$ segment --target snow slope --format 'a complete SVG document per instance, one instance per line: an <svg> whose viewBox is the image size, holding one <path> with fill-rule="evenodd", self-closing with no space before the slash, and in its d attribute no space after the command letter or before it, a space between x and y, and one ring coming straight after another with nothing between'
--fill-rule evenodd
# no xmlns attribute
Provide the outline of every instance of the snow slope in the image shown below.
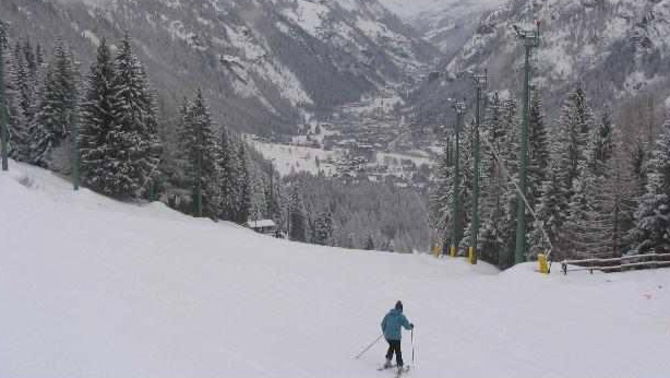
<svg viewBox="0 0 670 378"><path fill-rule="evenodd" d="M380 343L358 361L351 358L379 334L379 320L396 299L403 298L408 318L416 324L416 359L412 377L666 377L670 371L667 355L670 345L670 270L611 275L578 275L541 277L528 264L501 274L482 264L474 268L459 260L436 260L426 255L403 255L322 248L271 239L226 223L214 223L182 216L157 204L135 205L118 203L85 190L74 194L67 183L45 171L12 163L11 173L0 173L0 336L0 377L22 378L77 377L180 377L392 377L391 373L375 371L385 351ZM411 362L411 345L407 336L403 344L407 360Z"/></svg>

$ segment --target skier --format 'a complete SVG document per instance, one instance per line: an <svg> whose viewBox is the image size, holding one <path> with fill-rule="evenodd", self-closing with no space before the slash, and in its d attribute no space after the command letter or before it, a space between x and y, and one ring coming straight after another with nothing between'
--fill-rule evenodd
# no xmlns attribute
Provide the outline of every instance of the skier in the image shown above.
<svg viewBox="0 0 670 378"><path fill-rule="evenodd" d="M408 330L412 330L414 327L403 314L403 305L401 301L397 301L394 308L389 311L382 320L381 327L385 338L389 345L389 348L386 355L386 361L383 367L385 368L389 368L393 366L391 362L394 352L396 356L396 365L399 371L402 370L404 363L402 358L401 345L401 326Z"/></svg>

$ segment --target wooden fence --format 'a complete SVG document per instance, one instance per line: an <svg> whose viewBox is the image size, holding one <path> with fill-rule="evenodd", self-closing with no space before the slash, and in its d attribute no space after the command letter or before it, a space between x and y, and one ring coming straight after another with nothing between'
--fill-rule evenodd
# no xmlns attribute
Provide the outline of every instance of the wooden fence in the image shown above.
<svg viewBox="0 0 670 378"><path fill-rule="evenodd" d="M651 254L625 256L618 258L614 258L598 259L598 258L579 260L566 260L562 261L561 265L563 273L567 275L568 271L591 271L589 272L599 271L607 273L633 270L654 269L665 267L670 267L670 254L665 254L649 253Z"/></svg>

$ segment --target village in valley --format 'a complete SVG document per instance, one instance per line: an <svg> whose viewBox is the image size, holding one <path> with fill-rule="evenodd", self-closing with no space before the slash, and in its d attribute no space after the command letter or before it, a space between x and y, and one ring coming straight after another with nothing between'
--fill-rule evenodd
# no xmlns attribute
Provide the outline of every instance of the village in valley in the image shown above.
<svg viewBox="0 0 670 378"><path fill-rule="evenodd" d="M290 138L284 136L272 137L246 136L247 141L252 145L266 158L272 161L276 170L283 176L304 172L336 178L353 183L363 182L388 183L400 188L427 189L432 168L443 149L438 130L417 127L404 112L404 101L395 88L385 88L377 96L364 98L359 102L345 105L332 112L308 116L298 136Z"/></svg>

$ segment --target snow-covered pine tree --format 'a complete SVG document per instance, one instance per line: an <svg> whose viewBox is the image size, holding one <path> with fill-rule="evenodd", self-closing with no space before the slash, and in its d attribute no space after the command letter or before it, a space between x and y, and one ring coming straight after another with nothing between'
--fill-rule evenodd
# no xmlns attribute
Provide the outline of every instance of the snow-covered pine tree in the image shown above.
<svg viewBox="0 0 670 378"><path fill-rule="evenodd" d="M13 60L13 64L10 64L10 89L15 92L14 104L10 107L10 111L12 138L11 142L12 146L11 157L18 161L28 162L30 159L30 127L33 117L35 109L35 100L36 74L32 72L30 56L25 50L26 47L17 42L14 49Z"/></svg>
<svg viewBox="0 0 670 378"><path fill-rule="evenodd" d="M611 244L608 239L612 235L613 228L609 203L610 198L602 197L604 182L604 177L596 175L588 166L585 161L580 166L580 178L576 179L573 188L573 194L568 205L568 215L562 231L563 247L568 258L575 258L580 259L612 256L607 256L611 251Z"/></svg>
<svg viewBox="0 0 670 378"><path fill-rule="evenodd" d="M289 209L289 238L294 241L305 242L307 241L307 234L308 218L300 188L296 185L291 190Z"/></svg>
<svg viewBox="0 0 670 378"><path fill-rule="evenodd" d="M661 132L657 140L649 161L647 165L647 193L659 193L670 194L670 118L663 124Z"/></svg>
<svg viewBox="0 0 670 378"><path fill-rule="evenodd" d="M654 252L659 253L670 253L670 199L667 194L663 193L658 194L648 193L641 198L637 211L635 213L635 228L631 231L632 239L635 242L633 252L639 254L650 253Z"/></svg>
<svg viewBox="0 0 670 378"><path fill-rule="evenodd" d="M249 215L249 219L255 220L256 219L274 219L270 215L267 207L269 202L267 198L269 194L269 183L266 183L266 178L263 171L257 165L255 161L251 160L249 166L249 180L251 197Z"/></svg>
<svg viewBox="0 0 670 378"><path fill-rule="evenodd" d="M37 70L39 70L44 64L44 57L42 48L39 42L36 46L35 51L35 61Z"/></svg>
<svg viewBox="0 0 670 378"><path fill-rule="evenodd" d="M633 178L635 191L640 197L647 191L648 177L648 162L649 160L648 147L645 142L638 138L633 145L630 155L630 167Z"/></svg>
<svg viewBox="0 0 670 378"><path fill-rule="evenodd" d="M631 231L631 240L634 242L632 252L640 254L656 252L657 253L670 253L670 199L668 195L664 193L650 193L645 194L640 200L638 207L635 213L635 226Z"/></svg>
<svg viewBox="0 0 670 378"><path fill-rule="evenodd" d="M116 94L112 85L115 79L115 72L111 52L106 41L102 39L97 51L97 60L92 66L86 80L85 94L81 108L81 122L79 134L79 146L80 150L82 179L83 184L93 190L103 193L107 193L106 189L114 186L107 180L113 180L114 174L113 161L109 159L109 152L108 136L113 128L115 120L113 106L116 99Z"/></svg>
<svg viewBox="0 0 670 378"><path fill-rule="evenodd" d="M251 190L249 168L249 161L244 142L240 140L237 147L237 153L238 173L235 178L236 200L234 204L235 209L234 213L235 213L234 221L239 224L244 224L248 221L251 208L252 195Z"/></svg>
<svg viewBox="0 0 670 378"><path fill-rule="evenodd" d="M39 43L34 51L29 39L26 39L22 47L22 52L27 71L27 75L25 79L22 83L21 98L21 104L27 124L27 133L29 134L34 121L38 106L39 96L40 80L44 64L40 46ZM78 75L77 70L74 74ZM30 150L28 153L32 153Z"/></svg>
<svg viewBox="0 0 670 378"><path fill-rule="evenodd" d="M529 236L529 252L531 256L535 256L540 253L548 253L561 231L565 222L565 212L568 205L566 201L567 196L566 189L559 177L558 170L555 166L555 162L551 162L547 170L547 176L542 185L541 191L541 195L535 209L537 217L534 220L534 225ZM561 250L551 250L555 259L565 258Z"/></svg>
<svg viewBox="0 0 670 378"><path fill-rule="evenodd" d="M611 182L612 168L612 159L615 148L614 136L615 130L607 110L601 118L600 122L591 130L587 143L587 149L584 153L584 159L579 162L579 175L573 182L573 194L568 207L568 215L563 238L563 246L569 252L569 257L582 258L612 257L617 253L613 249L617 218L615 189L613 185L619 186L624 184Z"/></svg>
<svg viewBox="0 0 670 378"><path fill-rule="evenodd" d="M9 130L7 117L5 88L6 88L6 76L5 58L4 54L8 43L7 32L5 23L0 18L0 155L1 165L0 169L7 170L8 166L7 158L9 146Z"/></svg>
<svg viewBox="0 0 670 378"><path fill-rule="evenodd" d="M34 52L28 39L23 44L17 43L14 52L16 59L21 62L22 68L19 77L19 84L21 103L21 107L25 117L28 122L32 121L36 106L36 91L39 74L39 68L37 64Z"/></svg>
<svg viewBox="0 0 670 378"><path fill-rule="evenodd" d="M586 161L588 149L588 142L593 126L594 117L584 92L580 87L577 90L569 95L563 106L558 131L557 138L554 144L554 149L555 158L558 159L559 176L563 181L565 187L569 189L570 197L573 192L572 188L575 179L578 179L580 174L580 163Z"/></svg>
<svg viewBox="0 0 670 378"><path fill-rule="evenodd" d="M432 225L446 246L450 238L450 229L452 217L452 206L454 165L449 146L449 142L447 142L442 155L435 169L433 184L431 188L430 197L430 216Z"/></svg>
<svg viewBox="0 0 670 378"><path fill-rule="evenodd" d="M544 109L542 101L538 92L533 90L529 115L529 136L528 134L529 147L528 151L529 161L527 176L527 193L526 191L527 204L535 213L540 205L543 187L548 175L548 170L550 163L550 151L547 128L546 130ZM543 248L539 249L533 244L538 242L538 237L544 238L544 232L541 230L535 230L536 227L542 227L542 223L533 217L533 215L527 208L526 215L529 221L527 225L528 245L528 253L530 257L536 256Z"/></svg>
<svg viewBox="0 0 670 378"><path fill-rule="evenodd" d="M5 54L2 58L4 62L4 103L5 107L8 136L9 157L19 161L27 161L29 158L29 143L28 124L21 105L21 101L22 81L25 76L25 64L22 56L16 54L16 49L13 53L7 50Z"/></svg>
<svg viewBox="0 0 670 378"><path fill-rule="evenodd" d="M313 244L324 245L333 245L333 238L334 228L332 214L330 211L321 211L313 223L312 234L311 240Z"/></svg>
<svg viewBox="0 0 670 378"><path fill-rule="evenodd" d="M501 162L504 166L503 177L503 186L504 192L502 193L503 217L501 227L502 244L500 249L503 253L499 260L498 265L503 268L511 267L514 263L514 253L516 237L517 219L517 207L518 195L517 186L519 182L519 158L521 150L520 145L520 121L517 101L514 98L503 101L503 105L504 113L503 124L508 136L508 143L500 147L501 157Z"/></svg>
<svg viewBox="0 0 670 378"><path fill-rule="evenodd" d="M647 166L648 174L648 181L645 195L641 199L635 215L635 227L631 232L635 252L640 253L656 252L661 253L670 253L670 119L667 119L663 126L650 160Z"/></svg>
<svg viewBox="0 0 670 378"><path fill-rule="evenodd" d="M102 190L106 194L118 198L138 198L144 195L150 188L157 174L161 153L161 144L158 134L154 100L153 94L149 88L147 77L142 65L132 50L130 38L127 34L121 42L114 64L116 73L111 90L115 95L112 108L113 125L107 137L108 149L107 160L110 168L104 180L106 184Z"/></svg>
<svg viewBox="0 0 670 378"><path fill-rule="evenodd" d="M529 119L529 157L527 198L531 207L534 209L539 201L541 194L543 184L547 178L547 171L550 161L550 153L548 135L544 118L544 108L539 94L535 92L532 98Z"/></svg>
<svg viewBox="0 0 670 378"><path fill-rule="evenodd" d="M594 211L589 227L581 230L589 235L594 241L588 252L590 256L606 258L619 256L621 252L620 247L622 220L622 199L627 196L626 189L630 182L621 179L628 176L620 173L623 168L615 157L615 152L620 150L621 140L618 129L611 119L610 111L606 109L602 114L599 122L590 134L587 162L590 173L593 177L593 192L589 195Z"/></svg>
<svg viewBox="0 0 670 378"><path fill-rule="evenodd" d="M368 239L366 243L365 250L375 250L375 243L374 239L372 235L369 235Z"/></svg>
<svg viewBox="0 0 670 378"><path fill-rule="evenodd" d="M267 185L265 189L266 208L267 216L276 221L278 225L283 226L281 221L285 218L282 204L284 195L281 191L280 178L271 165L268 176Z"/></svg>
<svg viewBox="0 0 670 378"><path fill-rule="evenodd" d="M497 149L501 154L500 158L507 161L501 161L504 165L509 176L514 177L518 174L519 167L520 143L520 126L521 121L519 116L518 103L514 98L503 100L502 105L503 109L502 128L505 136L501 140L504 144L498 143Z"/></svg>
<svg viewBox="0 0 670 378"><path fill-rule="evenodd" d="M160 165L158 169L160 171L156 194L159 194L162 201L172 208L184 213L188 214L192 213L191 193L190 189L186 183L185 161L183 161L184 155L180 149L181 140L180 135L188 110L188 99L184 97L179 107L175 109L173 106L167 107L161 110L162 118L160 123L159 133L163 146Z"/></svg>
<svg viewBox="0 0 670 378"><path fill-rule="evenodd" d="M220 218L229 221L234 221L237 201L237 190L236 186L239 174L238 155L235 148L236 144L227 127L223 125L221 133L219 155L219 165L221 172L219 183L221 188L222 201Z"/></svg>
<svg viewBox="0 0 670 378"><path fill-rule="evenodd" d="M38 62L37 55L36 51L33 48L29 38L27 38L21 46L21 52L25 60L27 69L30 76L36 81L38 75L40 62Z"/></svg>
<svg viewBox="0 0 670 378"><path fill-rule="evenodd" d="M582 218L588 205L583 203L583 196L589 196L583 191L588 190L590 184L583 182L584 175L588 173L588 166L589 142L594 126L594 117L583 90L579 88L574 92L569 94L563 106L558 128L552 144L555 163L554 167L560 189L550 192L554 194L565 193L563 200L558 197L552 198L555 211L562 208L562 212L553 214L553 222L555 227L562 227L568 218L576 222ZM567 253L572 247L569 232L560 229L553 241L556 254ZM581 214L571 214L571 211L577 211ZM576 195L581 198L572 198Z"/></svg>
<svg viewBox="0 0 670 378"><path fill-rule="evenodd" d="M605 194L611 196L612 200L613 231L612 234L612 253L616 256L620 256L630 249L630 241L628 237L630 231L634 226L634 215L640 196L636 190L636 184L630 164L628 153L615 153L611 161L609 178L607 184L607 190ZM616 141L617 150L623 151L621 138L618 135Z"/></svg>
<svg viewBox="0 0 670 378"><path fill-rule="evenodd" d="M214 136L212 121L201 90L198 90L194 99L188 106L183 117L179 133L181 160L182 164L181 168L184 179L183 185L191 194L192 214L198 217L206 216L215 219L220 214L222 201L221 194L221 189L219 184L220 172L218 163L219 147Z"/></svg>
<svg viewBox="0 0 670 378"><path fill-rule="evenodd" d="M608 168L609 163L613 157L616 147L615 126L612 121L610 113L607 109L602 115L600 121L592 131L589 139L588 148L588 154L587 159L590 170L597 176L606 176L610 173Z"/></svg>
<svg viewBox="0 0 670 378"><path fill-rule="evenodd" d="M502 101L497 93L492 96L486 111L484 125L481 136L482 144L482 201L482 211L481 215L482 223L478 247L479 258L493 264L498 264L502 237L501 224L503 216L503 196L507 179L503 173L503 167L507 160L502 157L502 151L509 140L508 130L505 129L503 120L504 112Z"/></svg>
<svg viewBox="0 0 670 378"><path fill-rule="evenodd" d="M487 163L483 170L486 176L482 212L482 218L483 222L481 234L480 257L484 260L505 268L512 263L516 222L516 190L513 182L517 179L518 154L519 148L517 104L513 99L501 100L496 94L490 103L489 110L486 117L484 140L483 145Z"/></svg>
<svg viewBox="0 0 670 378"><path fill-rule="evenodd" d="M647 187L647 176L649 155L647 145L641 138L637 138L627 153L617 156L616 163L619 168L615 168L617 173L622 178L616 181L620 182L629 183L625 187L621 188L620 199L620 214L621 226L618 231L620 235L620 251L623 253L633 250L638 242L635 239L634 230L636 221L635 214L646 191Z"/></svg>
<svg viewBox="0 0 670 378"><path fill-rule="evenodd" d="M20 130L14 127L14 150L13 159L20 161L29 162L32 156L31 145L31 131L38 105L38 95L40 72L43 62L40 54L39 61L36 53L33 49L29 39L26 39L22 44L17 42L14 53L16 61L21 63L17 65L16 80L16 87L19 93L19 103L24 119Z"/></svg>
<svg viewBox="0 0 670 378"><path fill-rule="evenodd" d="M458 243L460 253L466 254L470 245L473 231L472 226L472 222L474 214L474 163L475 159L474 152L475 126L474 121L466 123L461 136L461 206L462 210L461 215L461 223L464 227L462 238ZM480 208L482 207L480 199Z"/></svg>
<svg viewBox="0 0 670 378"><path fill-rule="evenodd" d="M56 170L63 170L70 166L69 161L71 156L69 152L71 141L67 141L71 136L71 126L77 111L77 74L72 55L60 40L54 50L54 55L47 67L45 79L35 115L30 130L31 142L31 161L36 165Z"/></svg>

